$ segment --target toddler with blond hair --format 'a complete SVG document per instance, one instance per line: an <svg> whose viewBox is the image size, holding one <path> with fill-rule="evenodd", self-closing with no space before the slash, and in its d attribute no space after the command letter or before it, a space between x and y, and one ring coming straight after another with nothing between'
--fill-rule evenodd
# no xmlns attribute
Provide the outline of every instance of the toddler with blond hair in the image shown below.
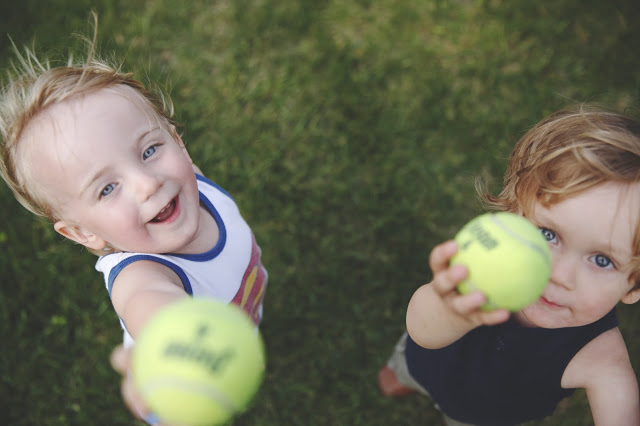
<svg viewBox="0 0 640 426"><path fill-rule="evenodd" d="M94 55L95 36L86 59L54 67L40 60L29 50L18 58L20 62L0 91L0 174L22 205L31 212L49 220L58 233L98 255L96 269L103 273L106 287L123 329L125 347L132 347L136 337L151 316L162 307L185 297L208 297L239 305L258 327L262 317L263 299L267 284L267 273L261 262L261 252L252 232L229 193L204 176L193 162L172 120L173 106L167 97L148 90L142 83Z"/></svg>

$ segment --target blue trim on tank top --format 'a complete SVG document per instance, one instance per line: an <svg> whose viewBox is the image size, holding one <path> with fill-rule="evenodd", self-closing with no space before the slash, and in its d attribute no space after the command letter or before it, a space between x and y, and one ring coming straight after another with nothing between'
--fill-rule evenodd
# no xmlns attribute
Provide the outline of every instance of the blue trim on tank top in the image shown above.
<svg viewBox="0 0 640 426"><path fill-rule="evenodd" d="M111 297L113 283L120 272L127 266L137 261L144 261L144 260L156 262L168 267L179 277L187 294L192 295L192 288L189 279L182 268L168 260L151 255L143 254L139 255L135 255L127 258L113 267L109 275L108 284L108 292Z"/></svg>
<svg viewBox="0 0 640 426"><path fill-rule="evenodd" d="M215 220L219 230L219 237L215 246L210 250L206 252L198 254L182 254L170 253L164 254L171 256L178 257L186 260L200 262L208 261L217 257L224 248L226 243L226 227L220 215L209 199L208 200L200 190L199 197L200 200ZM111 293L113 284L116 278L123 268L136 261L144 260L155 261L168 267L174 271L181 280L186 292L191 295L192 291L189 279L181 268L170 261L152 255L142 254L130 257L121 262L112 269L109 275L108 286L109 296ZM196 179L215 188L230 198L233 199L225 190L215 183L202 175L196 174Z"/></svg>

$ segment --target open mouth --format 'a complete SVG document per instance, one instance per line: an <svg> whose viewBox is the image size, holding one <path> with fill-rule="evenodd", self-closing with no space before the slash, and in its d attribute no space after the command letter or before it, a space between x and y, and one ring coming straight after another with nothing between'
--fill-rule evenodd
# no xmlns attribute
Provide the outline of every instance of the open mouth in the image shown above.
<svg viewBox="0 0 640 426"><path fill-rule="evenodd" d="M176 198L175 198L159 212L157 216L152 219L151 222L156 223L160 223L165 221L173 215L176 210L177 202Z"/></svg>

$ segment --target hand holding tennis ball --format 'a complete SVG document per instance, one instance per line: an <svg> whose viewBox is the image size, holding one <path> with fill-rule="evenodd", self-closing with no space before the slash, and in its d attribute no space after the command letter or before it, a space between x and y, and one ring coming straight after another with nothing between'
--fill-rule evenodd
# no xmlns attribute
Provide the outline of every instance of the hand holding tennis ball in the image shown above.
<svg viewBox="0 0 640 426"><path fill-rule="evenodd" d="M141 332L132 355L132 376L137 389L153 414L164 423L189 426L219 425L227 422L234 416L245 409L257 391L262 381L265 364L263 343L257 330L247 315L237 306L203 298L198 299L186 298L164 308L152 317Z"/></svg>
<svg viewBox="0 0 640 426"><path fill-rule="evenodd" d="M537 227L522 216L506 212L483 214L470 221L458 232L454 239L458 245L458 252L451 258L451 265L462 264L468 268L468 277L458 285L458 291L463 294L476 290L482 291L487 297L487 302L481 309L488 310L503 308L515 312L536 301L542 294L549 280L551 268L551 258L548 244Z"/></svg>

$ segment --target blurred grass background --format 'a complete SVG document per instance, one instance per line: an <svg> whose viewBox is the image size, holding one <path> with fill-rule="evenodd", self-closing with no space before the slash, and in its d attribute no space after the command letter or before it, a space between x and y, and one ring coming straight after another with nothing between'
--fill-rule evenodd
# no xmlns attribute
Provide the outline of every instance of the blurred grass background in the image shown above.
<svg viewBox="0 0 640 426"><path fill-rule="evenodd" d="M141 79L151 79L170 91L188 148L203 172L231 192L257 236L270 277L262 329L269 354L266 380L250 410L235 421L234 425L439 425L442 421L431 403L416 395L399 400L383 398L376 388L376 375L404 327L404 311L414 289L431 278L426 259L431 248L480 211L471 180L478 174L491 175L498 186L511 147L527 128L550 112L576 101L601 101L621 110L637 110L640 92L639 11L636 0L531 2L527 0L446 1L216 0L171 1L167 0L27 0L0 3L0 65L6 69L12 56L9 34L18 46L35 43L36 51L58 59L84 50L72 33L90 34L89 13L92 8L100 14L99 39L102 55L115 57ZM50 225L34 219L16 203L5 186L0 185L0 333L0 425L137 425L119 397L119 377L109 368L108 355L122 336L100 276L92 269L96 258L55 234ZM592 422L584 393L578 392L541 425L588 425ZM637 306L620 308L621 323L636 371L640 371L640 317Z"/></svg>

